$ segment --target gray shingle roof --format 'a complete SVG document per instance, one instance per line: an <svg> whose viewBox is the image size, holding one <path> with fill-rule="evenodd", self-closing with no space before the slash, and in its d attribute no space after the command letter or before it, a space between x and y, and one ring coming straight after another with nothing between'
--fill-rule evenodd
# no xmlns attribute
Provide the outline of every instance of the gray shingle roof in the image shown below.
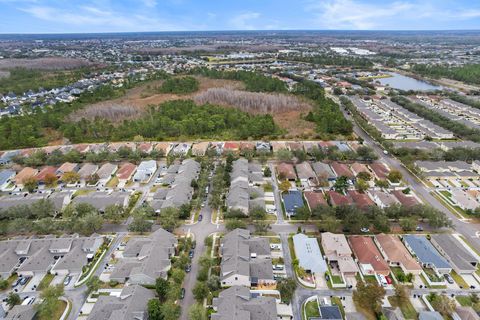
<svg viewBox="0 0 480 320"><path fill-rule="evenodd" d="M437 269L450 268L450 264L443 258L429 241L424 236L410 235L404 235L403 238L404 240L412 250L422 264L429 264L434 265Z"/></svg>

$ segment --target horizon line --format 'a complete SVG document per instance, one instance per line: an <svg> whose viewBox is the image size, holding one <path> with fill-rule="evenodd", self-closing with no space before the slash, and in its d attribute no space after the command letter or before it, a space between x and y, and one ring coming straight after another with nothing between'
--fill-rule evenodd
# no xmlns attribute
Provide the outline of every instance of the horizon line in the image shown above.
<svg viewBox="0 0 480 320"><path fill-rule="evenodd" d="M480 32L480 29L266 29L244 30L232 30L226 29L222 30L179 30L157 31L109 31L87 32L43 32L39 33L27 32L12 32L0 33L0 36L25 35L86 35L119 34L128 34L151 33L198 33L233 32L243 32L247 33L260 32Z"/></svg>

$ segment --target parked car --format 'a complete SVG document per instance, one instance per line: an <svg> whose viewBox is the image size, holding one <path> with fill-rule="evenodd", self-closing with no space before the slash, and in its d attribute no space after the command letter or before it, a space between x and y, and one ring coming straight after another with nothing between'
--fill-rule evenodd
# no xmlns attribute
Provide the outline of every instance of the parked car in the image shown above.
<svg viewBox="0 0 480 320"><path fill-rule="evenodd" d="M24 277L20 279L19 284L23 286L24 285L27 283L30 278L31 277Z"/></svg>
<svg viewBox="0 0 480 320"><path fill-rule="evenodd" d="M17 287L20 283L20 280L22 279L17 279L17 280L13 282L12 287L13 288Z"/></svg>
<svg viewBox="0 0 480 320"><path fill-rule="evenodd" d="M369 228L365 227L363 227L359 230L363 233L367 233L370 232Z"/></svg>
<svg viewBox="0 0 480 320"><path fill-rule="evenodd" d="M201 213L198 217L198 220L199 222L203 220L203 216Z"/></svg>
<svg viewBox="0 0 480 320"><path fill-rule="evenodd" d="M63 282L64 287L65 286L68 286L72 278L71 276L66 276Z"/></svg>
<svg viewBox="0 0 480 320"><path fill-rule="evenodd" d="M392 279L388 276L385 277L385 278L387 282L389 285L392 284Z"/></svg>
<svg viewBox="0 0 480 320"><path fill-rule="evenodd" d="M189 258L192 259L193 259L194 255L194 250L190 250L189 254Z"/></svg>
<svg viewBox="0 0 480 320"><path fill-rule="evenodd" d="M420 232L424 231L423 227L419 226L417 226L415 230L418 232Z"/></svg>
<svg viewBox="0 0 480 320"><path fill-rule="evenodd" d="M180 299L184 299L185 295L185 288L181 288Z"/></svg>
<svg viewBox="0 0 480 320"><path fill-rule="evenodd" d="M185 272L188 273L191 271L191 266L189 263L185 268Z"/></svg>

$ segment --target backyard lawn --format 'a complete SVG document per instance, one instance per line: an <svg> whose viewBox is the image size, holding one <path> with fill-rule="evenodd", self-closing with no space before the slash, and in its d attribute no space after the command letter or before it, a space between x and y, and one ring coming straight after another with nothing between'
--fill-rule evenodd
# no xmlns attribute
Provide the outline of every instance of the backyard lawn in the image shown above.
<svg viewBox="0 0 480 320"><path fill-rule="evenodd" d="M311 301L305 304L305 314L307 319L309 319L313 317L319 317L320 315L317 301Z"/></svg>
<svg viewBox="0 0 480 320"><path fill-rule="evenodd" d="M458 301L461 306L471 306L476 312L480 312L480 302L474 303L472 301L471 296L455 296L456 300Z"/></svg>
<svg viewBox="0 0 480 320"><path fill-rule="evenodd" d="M390 303L393 307L399 307L402 313L406 319L418 319L418 314L414 307L409 300L405 302L404 302L399 305L397 299L393 296L389 296L388 299Z"/></svg>
<svg viewBox="0 0 480 320"><path fill-rule="evenodd" d="M65 301L59 300L57 302L56 308L53 314L48 316L49 317L38 317L38 320L56 320L60 319L67 306L67 304Z"/></svg>

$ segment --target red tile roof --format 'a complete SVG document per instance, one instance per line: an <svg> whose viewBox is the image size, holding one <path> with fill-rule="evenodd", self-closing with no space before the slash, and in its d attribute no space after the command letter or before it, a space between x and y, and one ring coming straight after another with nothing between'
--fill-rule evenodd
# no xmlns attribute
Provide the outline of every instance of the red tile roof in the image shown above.
<svg viewBox="0 0 480 320"><path fill-rule="evenodd" d="M388 264L383 258L381 254L377 248L372 238L367 236L352 236L348 238L354 254L358 259L359 263L364 264L370 264L375 272L379 274L388 275L390 272Z"/></svg>
<svg viewBox="0 0 480 320"><path fill-rule="evenodd" d="M392 194L399 200L401 204L407 207L410 207L419 204L419 201L412 195L408 195L404 194L401 190L394 190L396 191L392 191Z"/></svg>
<svg viewBox="0 0 480 320"><path fill-rule="evenodd" d="M56 172L57 168L52 166L47 166L43 168L42 168L38 174L34 177L38 180L36 181L44 181L45 177L48 175L56 175Z"/></svg>
<svg viewBox="0 0 480 320"><path fill-rule="evenodd" d="M119 179L123 180L127 180L131 178L137 167L136 165L129 163L125 163L119 168L116 174L118 178Z"/></svg>
<svg viewBox="0 0 480 320"><path fill-rule="evenodd" d="M384 180L386 179L388 175L390 170L389 169L386 165L381 162L374 162L369 165L372 170L375 174L378 179Z"/></svg>
<svg viewBox="0 0 480 320"><path fill-rule="evenodd" d="M283 176L285 179L292 180L296 180L297 177L293 166L292 164L284 163L279 163L281 164L277 165L277 171L279 176Z"/></svg>
<svg viewBox="0 0 480 320"><path fill-rule="evenodd" d="M323 192L319 191L306 191L305 190L304 195L311 210L321 205L328 205L328 204L324 196Z"/></svg>
<svg viewBox="0 0 480 320"><path fill-rule="evenodd" d="M326 192L326 193L329 199L331 205L334 206L349 205L353 204L353 200L351 198L341 194L335 191L330 190Z"/></svg>
<svg viewBox="0 0 480 320"><path fill-rule="evenodd" d="M344 176L348 178L353 178L354 176L353 172L349 169L347 165L342 163L336 162L332 162L331 165L332 168L337 175L338 176Z"/></svg>
<svg viewBox="0 0 480 320"><path fill-rule="evenodd" d="M357 207L362 208L366 208L374 205L374 202L369 198L367 194L363 194L355 190L348 190L348 194L353 200L353 201Z"/></svg>

